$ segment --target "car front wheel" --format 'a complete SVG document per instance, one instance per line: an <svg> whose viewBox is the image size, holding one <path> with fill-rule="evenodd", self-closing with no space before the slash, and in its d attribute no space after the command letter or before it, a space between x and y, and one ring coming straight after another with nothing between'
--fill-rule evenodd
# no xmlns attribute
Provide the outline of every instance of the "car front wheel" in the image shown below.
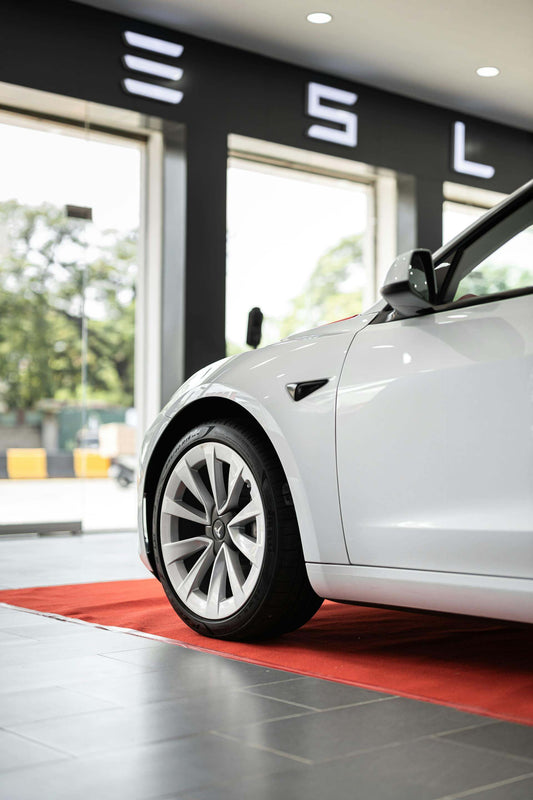
<svg viewBox="0 0 533 800"><path fill-rule="evenodd" d="M197 426L180 440L168 458L160 477L154 508L155 553L158 573L166 593L175 610L190 627L204 635L227 639L249 640L278 635L301 626L315 613L322 601L313 591L307 578L296 518L288 486L280 463L269 445L260 437L232 421L219 420Z"/></svg>

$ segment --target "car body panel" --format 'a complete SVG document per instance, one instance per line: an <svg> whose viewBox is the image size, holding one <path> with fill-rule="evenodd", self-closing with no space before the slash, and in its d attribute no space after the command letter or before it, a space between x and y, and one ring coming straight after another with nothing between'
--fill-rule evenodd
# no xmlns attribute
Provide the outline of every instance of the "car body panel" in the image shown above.
<svg viewBox="0 0 533 800"><path fill-rule="evenodd" d="M441 611L533 623L532 582L527 579L522 579L422 570L398 569L345 565L308 564L307 568L310 581L314 589L320 596L355 603Z"/></svg>
<svg viewBox="0 0 533 800"><path fill-rule="evenodd" d="M147 467L154 445L153 439L162 435L168 422L189 405L201 399L217 397L229 400L239 405L257 420L274 446L286 475L297 514L305 559L327 563L348 563L339 508L335 453L335 409L337 386L345 355L354 336L374 318L377 311L328 325L291 337L279 343L232 357L202 370L186 382L167 404L148 433L140 471L140 530L147 530L143 518L143 485ZM286 388L287 384L326 378L328 383L302 400L295 402ZM140 537L141 556L146 565L146 535Z"/></svg>
<svg viewBox="0 0 533 800"><path fill-rule="evenodd" d="M337 447L340 497L350 563L361 565L533 578L533 294L368 327L352 341L338 388Z"/></svg>

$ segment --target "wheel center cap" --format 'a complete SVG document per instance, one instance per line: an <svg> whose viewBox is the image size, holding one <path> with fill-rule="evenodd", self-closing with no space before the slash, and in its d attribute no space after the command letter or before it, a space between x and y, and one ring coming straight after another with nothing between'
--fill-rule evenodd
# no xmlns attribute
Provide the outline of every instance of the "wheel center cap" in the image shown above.
<svg viewBox="0 0 533 800"><path fill-rule="evenodd" d="M222 540L225 535L225 526L224 522L220 519L216 519L214 523L212 528L214 537L218 540Z"/></svg>

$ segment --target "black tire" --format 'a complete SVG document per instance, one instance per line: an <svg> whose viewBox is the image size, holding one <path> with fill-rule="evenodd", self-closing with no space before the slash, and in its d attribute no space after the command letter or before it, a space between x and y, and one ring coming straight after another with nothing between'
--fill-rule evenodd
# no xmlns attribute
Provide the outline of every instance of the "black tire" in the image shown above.
<svg viewBox="0 0 533 800"><path fill-rule="evenodd" d="M183 436L171 452L161 473L155 498L153 523L155 559L158 575L169 600L177 613L192 629L206 636L229 640L249 641L274 637L299 628L313 616L323 602L310 587L305 567L297 521L286 479L278 459L271 447L258 435L249 431L242 425L229 420L212 420L196 427ZM175 467L186 452L197 445L215 441L230 448L246 463L259 490L264 516L264 543L262 561L256 584L243 604L233 613L220 619L211 619L191 609L178 595L166 567L162 552L161 531L162 506L166 488Z"/></svg>

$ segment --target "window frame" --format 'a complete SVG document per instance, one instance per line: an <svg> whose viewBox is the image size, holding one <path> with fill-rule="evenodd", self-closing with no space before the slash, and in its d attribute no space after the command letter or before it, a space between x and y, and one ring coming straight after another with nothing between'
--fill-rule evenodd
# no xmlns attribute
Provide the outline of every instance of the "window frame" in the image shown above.
<svg viewBox="0 0 533 800"><path fill-rule="evenodd" d="M407 317L398 316L387 302L369 324L380 324L416 318L438 313L500 301L526 295L533 294L533 286L454 301L444 299L451 283L461 257L465 249L488 232L497 224L533 199L533 178L494 207L447 243L433 253L433 261L435 270L439 268L447 270L442 278L438 277L438 302L420 313Z"/></svg>
<svg viewBox="0 0 533 800"><path fill-rule="evenodd" d="M533 293L533 286L526 287L455 301L453 299L459 281L455 281L462 257L467 249L493 230L495 226L503 222L527 204L533 200L533 179L500 204L491 210L444 246L433 254L435 269L441 268L448 263L445 275L440 286L438 294L438 304L428 313L444 311L454 308L476 305L500 299L505 299Z"/></svg>

